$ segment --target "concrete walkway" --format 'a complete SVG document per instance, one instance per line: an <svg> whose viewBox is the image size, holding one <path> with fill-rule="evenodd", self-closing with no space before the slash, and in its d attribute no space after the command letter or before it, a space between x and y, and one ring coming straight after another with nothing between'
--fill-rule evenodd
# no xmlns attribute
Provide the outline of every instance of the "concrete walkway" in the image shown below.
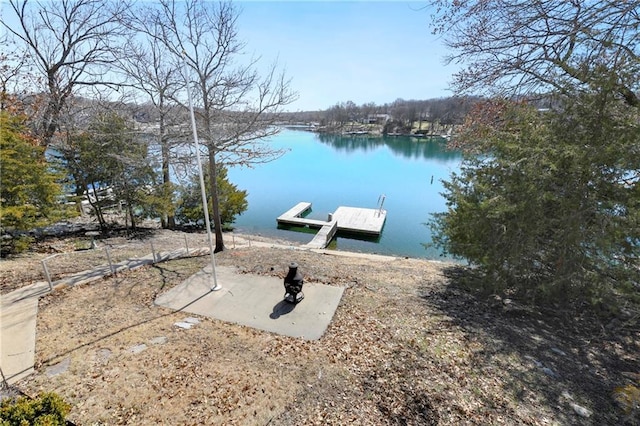
<svg viewBox="0 0 640 426"><path fill-rule="evenodd" d="M0 295L0 369L4 380L11 385L32 373L35 359L36 323L39 297L48 294L50 290L49 282L38 282L4 295ZM140 258L130 259L113 265L116 272L128 269L134 269L145 265L182 257L187 255L185 248L169 252L150 254ZM98 280L112 273L111 267L107 265L102 265L90 270L83 271L52 283L54 289L59 287L79 285ZM207 248L189 252L190 256L208 253Z"/></svg>
<svg viewBox="0 0 640 426"><path fill-rule="evenodd" d="M13 384L32 373L35 357L36 321L39 297L49 292L49 284L45 282L39 282L2 296L0 306L0 368L5 379L9 384Z"/></svg>

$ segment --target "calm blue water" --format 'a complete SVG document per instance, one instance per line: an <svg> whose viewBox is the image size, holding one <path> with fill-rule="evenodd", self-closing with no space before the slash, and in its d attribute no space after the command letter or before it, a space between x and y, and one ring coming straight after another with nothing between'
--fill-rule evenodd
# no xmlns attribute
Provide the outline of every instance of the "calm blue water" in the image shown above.
<svg viewBox="0 0 640 426"><path fill-rule="evenodd" d="M380 238L375 242L339 237L330 247L342 250L437 259L440 253L422 246L430 241L430 230L423 224L430 220L430 213L445 210L445 202L440 193L443 189L440 179L448 179L451 172L459 169L462 154L446 150L443 142L401 137L377 138L353 136L319 135L311 132L285 130L267 141L275 148L289 150L279 160L252 168L233 168L228 171L230 181L248 192L249 209L235 221L236 232L245 232L305 243L313 238L312 234L277 228L276 218L299 202L304 201L313 203L312 212L308 217L326 220L327 214L333 212L340 206L375 208L381 195L385 195L384 207L387 211L387 219Z"/></svg>

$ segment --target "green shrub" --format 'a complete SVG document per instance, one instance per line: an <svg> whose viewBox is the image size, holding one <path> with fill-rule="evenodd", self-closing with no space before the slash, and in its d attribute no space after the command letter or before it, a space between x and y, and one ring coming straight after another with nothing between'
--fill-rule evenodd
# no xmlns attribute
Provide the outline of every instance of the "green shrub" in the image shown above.
<svg viewBox="0 0 640 426"><path fill-rule="evenodd" d="M29 249L34 240L32 237L26 235L12 236L8 234L5 234L0 237L0 257L6 257L12 255L23 253Z"/></svg>
<svg viewBox="0 0 640 426"><path fill-rule="evenodd" d="M65 417L69 412L71 407L61 397L54 393L41 393L36 399L31 399L27 397L11 398L3 400L0 406L0 426L62 426L66 425Z"/></svg>

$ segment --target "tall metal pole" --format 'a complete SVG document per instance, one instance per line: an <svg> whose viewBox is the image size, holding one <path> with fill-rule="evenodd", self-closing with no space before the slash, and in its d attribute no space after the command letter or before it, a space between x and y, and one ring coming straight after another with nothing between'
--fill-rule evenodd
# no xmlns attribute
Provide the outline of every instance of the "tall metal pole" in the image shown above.
<svg viewBox="0 0 640 426"><path fill-rule="evenodd" d="M222 288L217 282L213 240L211 230L206 194L204 177L202 167L196 124L192 100L187 75L186 55L183 54L183 67L190 112L191 122L198 169L203 207L209 245L213 279L213 287L211 287L211 291L216 291ZM215 179L215 176L211 176L210 179Z"/></svg>

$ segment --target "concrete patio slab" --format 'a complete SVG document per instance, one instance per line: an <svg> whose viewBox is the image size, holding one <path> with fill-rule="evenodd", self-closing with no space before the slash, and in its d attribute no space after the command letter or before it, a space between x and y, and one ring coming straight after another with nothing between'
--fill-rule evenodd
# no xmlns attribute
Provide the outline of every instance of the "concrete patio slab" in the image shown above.
<svg viewBox="0 0 640 426"><path fill-rule="evenodd" d="M306 298L296 305L283 301L284 291L283 280L278 278L258 275L237 273L234 267L216 267L217 282L223 289L212 292L213 282L210 265L169 291L158 296L155 302L159 306L209 317L283 335L311 340L317 340L321 338L329 324L339 304L344 288L315 283L305 283L303 289Z"/></svg>

